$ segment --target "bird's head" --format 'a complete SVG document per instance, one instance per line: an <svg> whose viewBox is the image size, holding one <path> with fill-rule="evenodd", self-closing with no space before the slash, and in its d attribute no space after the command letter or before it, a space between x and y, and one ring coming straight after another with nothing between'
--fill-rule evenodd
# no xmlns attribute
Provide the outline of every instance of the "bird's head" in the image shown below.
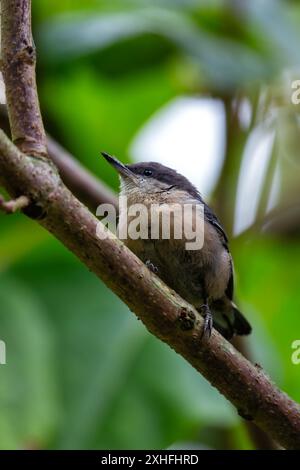
<svg viewBox="0 0 300 470"><path fill-rule="evenodd" d="M121 190L123 195L128 196L133 192L139 191L139 193L147 195L152 194L178 190L187 192L190 195L195 198L199 198L199 193L197 190L188 179L174 170L159 163L155 162L145 162L134 164L130 164L126 165L122 163L114 157L104 152L102 154L107 161L116 169L119 174L121 181Z"/></svg>

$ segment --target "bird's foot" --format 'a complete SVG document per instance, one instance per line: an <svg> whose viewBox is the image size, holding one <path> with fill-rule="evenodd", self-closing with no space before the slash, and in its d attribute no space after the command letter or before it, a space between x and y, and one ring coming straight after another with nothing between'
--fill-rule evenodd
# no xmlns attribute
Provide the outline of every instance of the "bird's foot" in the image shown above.
<svg viewBox="0 0 300 470"><path fill-rule="evenodd" d="M213 317L210 309L208 305L207 304L203 304L200 308L203 312L204 321L203 328L201 336L201 340L202 338L206 339L209 339L211 335L213 326Z"/></svg>
<svg viewBox="0 0 300 470"><path fill-rule="evenodd" d="M145 264L148 269L152 272L156 274L158 273L158 268L149 260L147 260Z"/></svg>

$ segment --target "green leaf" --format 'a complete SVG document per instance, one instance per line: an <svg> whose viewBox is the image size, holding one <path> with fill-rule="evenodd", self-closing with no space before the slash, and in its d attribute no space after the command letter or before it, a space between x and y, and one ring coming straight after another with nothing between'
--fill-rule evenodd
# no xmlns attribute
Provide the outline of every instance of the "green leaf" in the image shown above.
<svg viewBox="0 0 300 470"><path fill-rule="evenodd" d="M20 282L1 275L0 282L0 339L6 343L6 364L0 366L1 379L0 384L0 447L4 449L33 448L43 448L53 434L58 421L58 412L56 391L56 383L53 365L53 345L52 326L47 320L43 307L32 291Z"/></svg>
<svg viewBox="0 0 300 470"><path fill-rule="evenodd" d="M300 338L300 319L299 312L300 308L299 269L297 261L300 257L300 243L296 240L282 239L278 240L267 237L263 238L254 237L247 242L241 240L238 245L234 247L236 269L239 275L237 281L237 298L240 299L239 304L249 319L253 327L253 332L250 338L254 360L261 364L276 382L280 386L293 398L299 403L300 399L299 380L300 366L294 365L291 360L293 341Z"/></svg>
<svg viewBox="0 0 300 470"><path fill-rule="evenodd" d="M162 8L146 8L122 12L95 14L94 15L81 13L76 15L59 17L43 25L38 36L42 55L49 63L64 62L96 51L100 51L122 41L136 37L140 38L144 35L154 35L166 40L177 49L178 54L193 58L200 67L205 79L216 88L224 89L259 78L265 77L270 74L271 63L266 64L266 59L248 45L225 37L219 37L206 31L196 24L192 17L175 11ZM61 47L55 47L58 41ZM159 42L155 50L159 51ZM126 52L130 56L129 47Z"/></svg>

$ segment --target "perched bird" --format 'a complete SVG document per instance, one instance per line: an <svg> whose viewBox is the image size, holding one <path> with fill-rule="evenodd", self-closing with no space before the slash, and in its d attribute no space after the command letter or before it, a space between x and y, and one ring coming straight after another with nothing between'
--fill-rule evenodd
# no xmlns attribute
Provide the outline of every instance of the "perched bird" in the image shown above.
<svg viewBox="0 0 300 470"><path fill-rule="evenodd" d="M123 242L170 287L176 291L180 296L193 305L204 317L203 336L210 337L213 325L225 337L229 339L236 335L248 335L251 331L251 326L233 302L233 264L228 245L228 239L218 219L189 180L172 169L155 162L149 162L125 165L112 156L103 152L104 158L118 171L121 183L120 190L120 200L119 229L130 221L128 217L128 208L134 204L143 204L151 214L151 206L160 207L166 204L170 206L177 204L183 205L190 204L194 207L202 204L204 214L203 229L203 245L201 249L193 250L186 250L186 238L176 239L171 235L170 239L164 239L160 236L156 239L128 238ZM124 195L127 199L127 205L123 204ZM196 210L193 217L198 217ZM149 225L152 223L149 216Z"/></svg>

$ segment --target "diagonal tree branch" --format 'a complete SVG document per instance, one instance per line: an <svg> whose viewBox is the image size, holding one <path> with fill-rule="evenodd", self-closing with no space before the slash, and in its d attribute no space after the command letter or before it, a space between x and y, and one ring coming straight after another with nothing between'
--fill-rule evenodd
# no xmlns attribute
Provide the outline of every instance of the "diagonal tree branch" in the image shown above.
<svg viewBox="0 0 300 470"><path fill-rule="evenodd" d="M2 42L5 46L6 71L4 75L8 96L8 106L13 138L23 153L0 130L0 181L13 198L24 197L30 202L22 211L37 221L57 238L116 293L143 322L149 331L166 343L185 358L192 366L206 377L237 409L241 416L256 423L284 447L291 449L300 449L300 407L285 394L277 389L260 367L252 365L229 343L214 330L209 341L201 341L203 319L195 309L171 290L113 235L107 238L103 225L73 195L63 183L53 163L44 156L46 147L43 126L39 111L37 93L35 87L34 66L31 60L30 0L2 0L2 13L5 17L2 29ZM14 71L21 81L20 85L14 78ZM14 99L14 86L17 92ZM7 62L12 59L12 66Z"/></svg>
<svg viewBox="0 0 300 470"><path fill-rule="evenodd" d="M149 271L138 258L125 247L123 243L114 236L106 238L103 225L81 204L63 184L56 170L46 159L27 156L19 152L1 130L0 135L0 180L12 196L18 193L24 194L31 201L31 205L23 211L37 221L55 236L116 293L143 322L150 332L162 340L179 353L234 405L241 416L256 423L284 447L291 449L300 449L300 407L285 394L276 388L261 368L253 365L242 356L234 347L214 330L209 342L201 341L201 334L203 321L198 312L167 287L160 279ZM105 238L101 241L95 232Z"/></svg>

